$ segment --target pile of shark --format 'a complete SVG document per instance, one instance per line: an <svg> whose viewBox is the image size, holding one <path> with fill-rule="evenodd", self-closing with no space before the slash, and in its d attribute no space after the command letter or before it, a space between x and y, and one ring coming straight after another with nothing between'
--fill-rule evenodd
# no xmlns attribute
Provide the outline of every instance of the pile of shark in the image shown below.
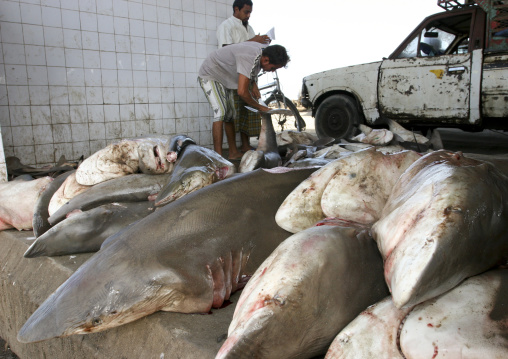
<svg viewBox="0 0 508 359"><path fill-rule="evenodd" d="M268 114L262 114L263 129L257 150L246 152L237 170L234 164L184 135L124 140L104 148L83 161L78 168L56 177L10 181L9 190L19 193L15 213L0 186L0 228L33 229L36 239L23 256L28 258L96 252L35 311L18 333L18 341L28 343L73 335L99 332L134 321L155 312L205 313L224 304L234 292L242 290L226 338L215 358L407 358L453 358L474 357L505 358L508 346L508 155L490 156L438 150L414 151L394 143L393 132L364 128L354 141L337 143L327 139L318 139L293 131L276 135Z"/></svg>

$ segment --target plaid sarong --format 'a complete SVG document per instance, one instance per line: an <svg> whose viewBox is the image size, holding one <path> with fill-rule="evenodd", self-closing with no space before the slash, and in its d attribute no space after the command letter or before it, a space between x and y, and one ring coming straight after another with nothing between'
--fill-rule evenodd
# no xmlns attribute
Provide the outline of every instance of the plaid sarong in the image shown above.
<svg viewBox="0 0 508 359"><path fill-rule="evenodd" d="M246 133L249 137L254 136L258 136L260 132L261 128L261 118L259 113L253 112L245 108L246 103L241 99L236 90L231 90L233 94L235 111L236 112L235 123L235 132L241 132Z"/></svg>

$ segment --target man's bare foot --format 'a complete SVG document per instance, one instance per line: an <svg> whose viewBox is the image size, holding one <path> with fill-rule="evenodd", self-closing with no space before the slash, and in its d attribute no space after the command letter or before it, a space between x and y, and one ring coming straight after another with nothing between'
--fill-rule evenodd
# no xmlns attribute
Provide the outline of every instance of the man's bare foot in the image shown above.
<svg viewBox="0 0 508 359"><path fill-rule="evenodd" d="M231 160L237 160L242 158L243 156L243 154L242 153L237 151L238 152L229 152L229 154L228 159Z"/></svg>
<svg viewBox="0 0 508 359"><path fill-rule="evenodd" d="M245 146L242 146L240 149L241 152L244 153L250 150L255 150L255 148L249 145Z"/></svg>

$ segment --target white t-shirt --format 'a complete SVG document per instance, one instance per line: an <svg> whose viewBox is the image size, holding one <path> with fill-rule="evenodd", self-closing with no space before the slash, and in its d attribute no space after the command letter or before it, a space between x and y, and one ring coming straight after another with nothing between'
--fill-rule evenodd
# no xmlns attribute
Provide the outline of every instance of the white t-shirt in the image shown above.
<svg viewBox="0 0 508 359"><path fill-rule="evenodd" d="M228 89L238 89L238 74L242 74L252 81L257 81L257 77L261 69L260 60L263 50L267 45L256 42L243 42L241 43L229 45L218 49L210 53L201 66L198 74L202 79L218 81Z"/></svg>
<svg viewBox="0 0 508 359"><path fill-rule="evenodd" d="M225 44L234 44L246 41L254 37L255 35L253 28L250 25L244 26L241 20L233 16L232 16L220 24L217 30L217 34L218 46L220 49Z"/></svg>

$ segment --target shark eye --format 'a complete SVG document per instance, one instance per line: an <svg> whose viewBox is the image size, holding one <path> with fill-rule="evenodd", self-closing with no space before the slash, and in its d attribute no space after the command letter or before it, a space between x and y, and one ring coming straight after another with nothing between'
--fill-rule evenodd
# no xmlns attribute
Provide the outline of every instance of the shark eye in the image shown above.
<svg viewBox="0 0 508 359"><path fill-rule="evenodd" d="M445 208L444 212L446 216L447 215L453 212L454 213L462 213L462 208L458 206L450 206L446 208Z"/></svg>
<svg viewBox="0 0 508 359"><path fill-rule="evenodd" d="M92 324L93 326L97 326L102 324L102 320L98 317L94 318L93 317Z"/></svg>
<svg viewBox="0 0 508 359"><path fill-rule="evenodd" d="M277 294L273 297L273 299L275 303L276 304L280 306L281 306L285 305L286 301L286 299L282 297Z"/></svg>

